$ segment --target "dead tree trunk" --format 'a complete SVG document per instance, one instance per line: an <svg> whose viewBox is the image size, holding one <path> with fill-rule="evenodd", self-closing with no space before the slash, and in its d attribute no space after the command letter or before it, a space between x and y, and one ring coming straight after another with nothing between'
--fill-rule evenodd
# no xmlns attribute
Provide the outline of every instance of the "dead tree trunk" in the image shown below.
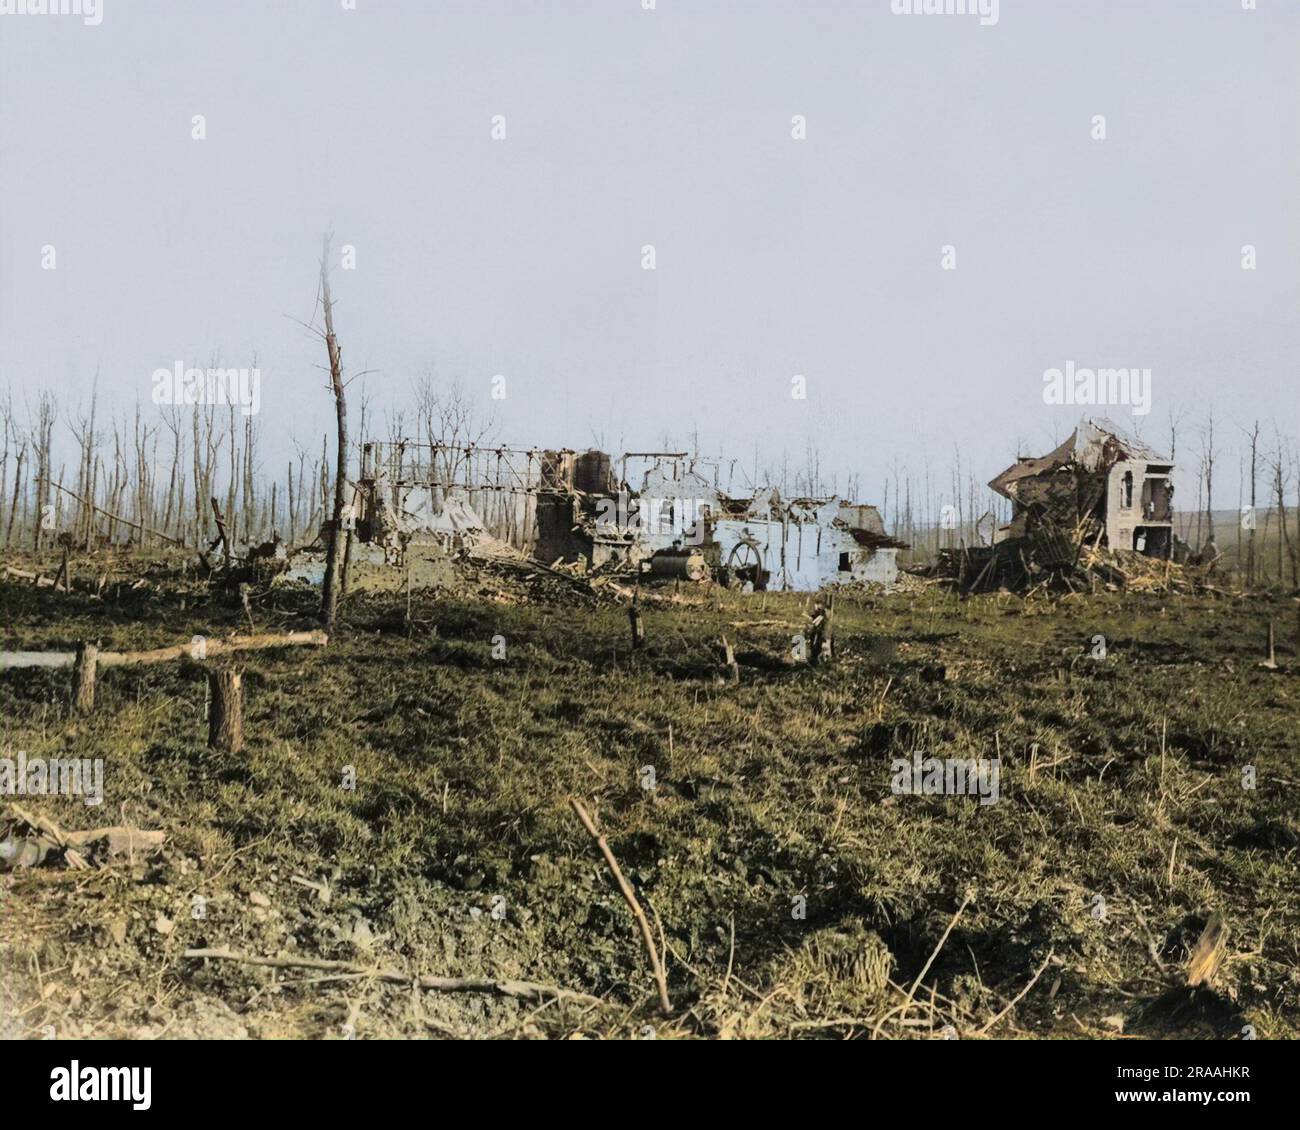
<svg viewBox="0 0 1300 1130"><path fill-rule="evenodd" d="M1203 438L1206 520L1208 541L1215 542L1215 535L1212 494L1213 478L1213 469L1215 460L1214 439L1214 423L1213 408L1211 408Z"/></svg>
<svg viewBox="0 0 1300 1130"><path fill-rule="evenodd" d="M349 573L355 530L355 514L357 502L357 491L354 490L351 502L350 512L345 522L346 532L340 571L339 594L340 601L346 601L348 595ZM362 426L364 435L364 420Z"/></svg>
<svg viewBox="0 0 1300 1130"><path fill-rule="evenodd" d="M83 642L78 648L75 661L73 683L73 708L77 713L88 714L93 712L95 702L96 680L98 657L97 645Z"/></svg>
<svg viewBox="0 0 1300 1130"><path fill-rule="evenodd" d="M1248 533L1247 566L1247 586L1253 588L1255 581L1256 547L1256 529L1257 519L1256 508L1257 452L1257 445L1259 426L1257 421L1251 436L1250 481L1250 524Z"/></svg>
<svg viewBox="0 0 1300 1130"><path fill-rule="evenodd" d="M20 488L22 482L23 464L26 453L25 444L20 450L17 457L13 495L4 540L4 545L7 549L11 542L16 514L19 506Z"/></svg>
<svg viewBox="0 0 1300 1130"><path fill-rule="evenodd" d="M53 397L43 394L38 403L38 411L33 441L36 463L33 535L33 548L39 552L41 548L45 529L45 517L50 487L52 448L52 434L57 412Z"/></svg>
<svg viewBox="0 0 1300 1130"><path fill-rule="evenodd" d="M224 567L229 570L231 564L231 547L225 519L220 508L218 501L214 495L210 500L218 533L218 540L222 547Z"/></svg>
<svg viewBox="0 0 1300 1130"><path fill-rule="evenodd" d="M209 671L210 701L208 747L224 753L238 753L243 749L242 676L238 670L231 668L223 668Z"/></svg>
<svg viewBox="0 0 1300 1130"><path fill-rule="evenodd" d="M330 240L328 234L324 240L321 268L321 285L326 341L336 413L337 431L337 446L332 520L329 526L327 557L322 592L321 621L327 631L332 630L336 622L340 588L338 573L340 564L340 541L347 476L347 433L346 404L341 365L341 351L337 342L332 319L332 303L329 285L328 265L330 252Z"/></svg>
<svg viewBox="0 0 1300 1130"><path fill-rule="evenodd" d="M1288 524L1285 501L1285 494L1289 477L1284 446L1280 434L1277 438L1278 447L1273 467L1273 486L1279 521L1279 536L1277 548L1277 561L1279 586L1284 586L1283 549L1290 564L1293 588L1300 587L1300 574L1297 548L1293 545Z"/></svg>

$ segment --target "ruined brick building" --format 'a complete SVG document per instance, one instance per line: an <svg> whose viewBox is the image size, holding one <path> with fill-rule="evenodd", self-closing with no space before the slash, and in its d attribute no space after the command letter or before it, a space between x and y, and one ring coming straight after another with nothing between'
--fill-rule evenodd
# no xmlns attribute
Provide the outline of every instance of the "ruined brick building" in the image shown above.
<svg viewBox="0 0 1300 1130"><path fill-rule="evenodd" d="M404 443L366 443L354 519L362 544L385 544L392 559L408 544L439 544L448 549L490 538L506 543L544 564L574 566L583 570L618 569L645 575L698 580L708 576L747 588L813 591L832 583L892 583L898 578L897 553L907 546L887 534L877 508L832 497L784 499L770 486L738 496L725 492L718 483L717 466L679 452L630 452L617 461L602 451L450 447Z"/></svg>
<svg viewBox="0 0 1300 1130"><path fill-rule="evenodd" d="M1067 542L1076 551L1080 544L1135 552L1158 558L1169 558L1174 550L1172 462L1107 420L1084 419L1062 445L1043 457L1022 457L990 482L990 487L1013 502L1012 522L998 530L995 542L1028 538L1040 544L1056 539Z"/></svg>

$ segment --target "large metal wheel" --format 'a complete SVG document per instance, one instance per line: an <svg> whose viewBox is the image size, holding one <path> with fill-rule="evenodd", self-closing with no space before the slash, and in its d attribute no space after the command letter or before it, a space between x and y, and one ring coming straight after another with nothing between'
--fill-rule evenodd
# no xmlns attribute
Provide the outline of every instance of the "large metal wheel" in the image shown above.
<svg viewBox="0 0 1300 1130"><path fill-rule="evenodd" d="M728 557L727 566L731 575L743 582L749 581L755 590L763 588L764 576L761 556L757 546L748 542L741 542L734 546Z"/></svg>

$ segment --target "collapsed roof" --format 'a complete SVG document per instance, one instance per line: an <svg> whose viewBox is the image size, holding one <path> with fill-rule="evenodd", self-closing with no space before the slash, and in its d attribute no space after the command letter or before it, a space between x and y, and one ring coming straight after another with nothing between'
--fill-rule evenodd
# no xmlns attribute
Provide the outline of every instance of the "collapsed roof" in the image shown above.
<svg viewBox="0 0 1300 1130"><path fill-rule="evenodd" d="M1163 463L1168 461L1137 438L1126 433L1111 421L1104 419L1085 419L1059 447L1043 457L1021 457L1017 462L990 481L989 486L1003 496L1018 502L1029 502L1021 485L1024 480L1049 475L1066 468L1077 468L1093 474L1121 462L1135 460L1151 463Z"/></svg>

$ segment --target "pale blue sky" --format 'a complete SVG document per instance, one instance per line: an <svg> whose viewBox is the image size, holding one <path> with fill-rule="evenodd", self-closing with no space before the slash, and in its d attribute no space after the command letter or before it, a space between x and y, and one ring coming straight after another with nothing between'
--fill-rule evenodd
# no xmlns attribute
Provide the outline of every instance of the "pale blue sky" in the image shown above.
<svg viewBox="0 0 1300 1130"><path fill-rule="evenodd" d="M357 248L357 270L335 273L337 324L347 363L381 402L430 364L488 402L492 375L506 375L508 398L497 406L503 439L528 444L643 448L699 431L705 449L776 462L783 446L797 462L814 433L827 469L860 473L872 498L896 460L922 475L921 448L944 480L956 445L982 482L1006 465L1019 442L1044 451L1078 413L1042 404L1042 372L1064 364L1151 367L1155 403L1142 434L1163 447L1168 408L1216 406L1224 436L1256 416L1296 434L1300 291L1300 2L1267 0L1244 12L1239 0L1002 0L996 27L962 16L893 16L888 1L662 0L649 12L636 0L426 2L310 0L106 0L100 27L67 16L0 16L0 388L86 396L97 368L104 391L149 406L152 372L179 359L261 365L265 454L279 461L292 433L313 447L330 417L320 347L295 322L311 315L321 232ZM1235 452L1219 480L1236 502ZM807 377L808 400L790 399L791 375ZM793 114L807 116L807 141L790 139ZM1091 140L1092 115L1106 115L1108 140ZM1258 247L1258 270L1240 269L1245 243ZM192 115L206 115L207 141L191 140ZM957 271L939 269L943 245L956 246ZM656 246L657 270L641 270L642 245ZM490 138L494 114L506 115L507 140ZM57 271L40 269L45 244L57 248Z"/></svg>

